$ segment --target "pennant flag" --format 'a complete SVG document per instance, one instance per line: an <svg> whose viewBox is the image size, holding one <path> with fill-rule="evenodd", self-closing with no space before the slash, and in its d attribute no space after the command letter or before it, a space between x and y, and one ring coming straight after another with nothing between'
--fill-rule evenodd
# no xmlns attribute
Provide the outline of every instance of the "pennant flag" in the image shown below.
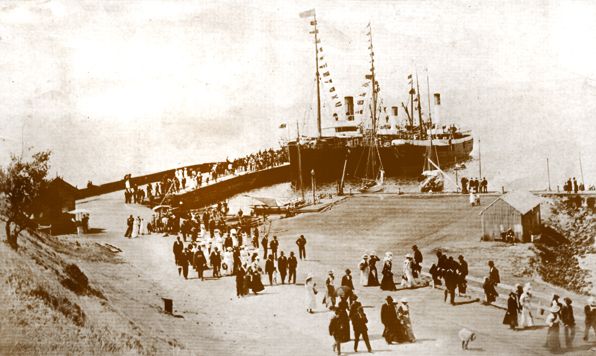
<svg viewBox="0 0 596 356"><path fill-rule="evenodd" d="M325 83L332 83L332 79L327 80L329 81L325 81Z"/></svg>
<svg viewBox="0 0 596 356"><path fill-rule="evenodd" d="M332 99L338 99L338 95L336 95L338 94L334 95L333 94Z"/></svg>
<svg viewBox="0 0 596 356"><path fill-rule="evenodd" d="M317 44L321 43L321 40L319 39L318 38L316 42Z"/></svg>
<svg viewBox="0 0 596 356"><path fill-rule="evenodd" d="M365 74L365 79L372 79L372 74L367 74L366 76Z"/></svg>
<svg viewBox="0 0 596 356"><path fill-rule="evenodd" d="M324 77L330 76L330 72L328 71L324 73L323 74Z"/></svg>
<svg viewBox="0 0 596 356"><path fill-rule="evenodd" d="M372 27L371 26L370 21L367 25L368 28ZM312 10L313 12L314 15L314 9Z"/></svg>
<svg viewBox="0 0 596 356"><path fill-rule="evenodd" d="M279 127L279 129L283 129L286 128L286 123L282 123Z"/></svg>
<svg viewBox="0 0 596 356"><path fill-rule="evenodd" d="M324 64L319 66L319 68L321 68L322 69L327 67L327 63Z"/></svg>
<svg viewBox="0 0 596 356"><path fill-rule="evenodd" d="M407 78L408 79L412 79L412 74L409 74Z"/></svg>
<svg viewBox="0 0 596 356"><path fill-rule="evenodd" d="M323 47L320 47L319 50L321 52L323 52Z"/></svg>
<svg viewBox="0 0 596 356"><path fill-rule="evenodd" d="M372 45L367 48L370 50L372 50Z"/></svg>
<svg viewBox="0 0 596 356"><path fill-rule="evenodd" d="M369 82L365 82L362 86L364 87L368 87L370 83Z"/></svg>
<svg viewBox="0 0 596 356"><path fill-rule="evenodd" d="M324 56L320 56L319 58L320 60L324 60Z"/></svg>
<svg viewBox="0 0 596 356"><path fill-rule="evenodd" d="M317 21L312 21L311 20L310 25L315 26L317 25Z"/></svg>
<svg viewBox="0 0 596 356"><path fill-rule="evenodd" d="M318 34L319 33L318 28L317 30L311 31L308 32L311 34Z"/></svg>
<svg viewBox="0 0 596 356"><path fill-rule="evenodd" d="M359 105L363 105L364 104L364 100L358 100L357 103Z"/></svg>
<svg viewBox="0 0 596 356"><path fill-rule="evenodd" d="M311 9L300 13L299 16L299 17L304 18L312 16L315 16L315 9Z"/></svg>
<svg viewBox="0 0 596 356"><path fill-rule="evenodd" d="M342 103L340 102L336 102L335 107L341 107L342 105Z"/></svg>
<svg viewBox="0 0 596 356"><path fill-rule="evenodd" d="M366 92L364 93L359 94L359 96L363 97L366 96Z"/></svg>
<svg viewBox="0 0 596 356"><path fill-rule="evenodd" d="M369 30L368 33L365 35L370 36L371 34L371 33Z"/></svg>
<svg viewBox="0 0 596 356"><path fill-rule="evenodd" d="M333 87L331 87L329 91L330 92L335 92L335 88Z"/></svg>

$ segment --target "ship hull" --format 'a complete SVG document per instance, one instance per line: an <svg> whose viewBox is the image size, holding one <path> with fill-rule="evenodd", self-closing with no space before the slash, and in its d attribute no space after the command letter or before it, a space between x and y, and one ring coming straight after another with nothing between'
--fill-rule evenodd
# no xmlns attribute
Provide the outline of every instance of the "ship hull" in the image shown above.
<svg viewBox="0 0 596 356"><path fill-rule="evenodd" d="M473 138L469 136L457 140L442 142L436 145L430 150L430 142L419 141L394 145L381 145L378 149L378 154L371 147L363 146L352 146L348 144L308 145L300 145L300 159L303 178L309 179L313 170L317 181L336 181L341 179L345 164L346 177L370 178L375 179L374 175L378 170L379 156L386 177L416 177L420 176L427 158L428 152L432 152L431 157L432 161L439 164L442 169L446 169L458 162L468 160L473 148ZM298 148L294 142L288 145L292 177L297 178L300 171Z"/></svg>

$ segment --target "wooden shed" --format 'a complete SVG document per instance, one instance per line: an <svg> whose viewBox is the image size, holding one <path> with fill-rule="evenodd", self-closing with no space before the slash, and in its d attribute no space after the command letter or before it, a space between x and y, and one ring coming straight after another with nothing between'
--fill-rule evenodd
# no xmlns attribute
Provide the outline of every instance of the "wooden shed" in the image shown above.
<svg viewBox="0 0 596 356"><path fill-rule="evenodd" d="M539 233L541 228L541 223L540 206L542 199L528 192L520 191L515 191L503 195L498 198L481 211L480 215L481 219L482 233L483 238L493 240L501 237L503 233L510 229L514 232L517 240L527 242L531 241L531 236Z"/></svg>
<svg viewBox="0 0 596 356"><path fill-rule="evenodd" d="M70 217L67 213L76 208L76 198L78 193L78 189L65 181L62 178L58 177L49 182L45 190L41 192L39 198L36 202L36 208L35 219L38 224L42 226L51 226L51 231L53 234L58 233L69 232L74 227Z"/></svg>

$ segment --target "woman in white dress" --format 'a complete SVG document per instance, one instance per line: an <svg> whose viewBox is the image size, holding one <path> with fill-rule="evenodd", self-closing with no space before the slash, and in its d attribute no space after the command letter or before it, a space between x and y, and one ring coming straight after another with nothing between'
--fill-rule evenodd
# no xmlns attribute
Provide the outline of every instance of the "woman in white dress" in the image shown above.
<svg viewBox="0 0 596 356"><path fill-rule="evenodd" d="M369 270L368 259L368 255L364 254L361 261L359 265L360 273L360 285L362 286L366 286L368 281Z"/></svg>
<svg viewBox="0 0 596 356"><path fill-rule="evenodd" d="M519 325L520 328L523 329L527 327L531 327L534 325L533 321L533 317L531 311L531 287L528 283L524 287L522 295L520 297L520 303L522 307L521 318Z"/></svg>
<svg viewBox="0 0 596 356"><path fill-rule="evenodd" d="M229 276L233 275L234 268L233 267L234 264L233 259L233 255L232 248L228 247L226 252L224 252L223 257L223 263L225 263L227 268L226 269L224 273L225 275Z"/></svg>
<svg viewBox="0 0 596 356"><path fill-rule="evenodd" d="M317 292L316 287L316 283L313 282L313 278L312 275L308 275L305 281L305 290L306 294L305 299L306 309L308 313L313 313L315 308L316 308L316 296Z"/></svg>
<svg viewBox="0 0 596 356"><path fill-rule="evenodd" d="M140 227L140 234L142 235L146 235L148 234L147 223L144 218L141 218Z"/></svg>
<svg viewBox="0 0 596 356"><path fill-rule="evenodd" d="M405 278L406 279L402 278L402 286L409 288L413 286L414 282L413 271L413 260L411 254L407 254L405 259L403 263L403 274Z"/></svg>
<svg viewBox="0 0 596 356"><path fill-rule="evenodd" d="M133 228L131 236L133 238L135 238L139 236L141 220L140 217L138 217L136 218L133 224Z"/></svg>

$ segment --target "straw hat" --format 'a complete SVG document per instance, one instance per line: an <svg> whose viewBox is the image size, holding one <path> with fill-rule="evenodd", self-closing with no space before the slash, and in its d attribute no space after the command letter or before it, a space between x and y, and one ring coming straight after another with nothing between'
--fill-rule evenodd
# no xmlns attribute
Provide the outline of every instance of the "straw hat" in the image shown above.
<svg viewBox="0 0 596 356"><path fill-rule="evenodd" d="M408 302L407 298L403 297L400 299L401 304L402 303L408 303Z"/></svg>
<svg viewBox="0 0 596 356"><path fill-rule="evenodd" d="M405 257L408 258L412 258L412 256L409 252L408 255L407 253Z"/></svg>
<svg viewBox="0 0 596 356"><path fill-rule="evenodd" d="M368 257L368 254L364 254L362 257L362 259L368 259L369 255Z"/></svg>
<svg viewBox="0 0 596 356"><path fill-rule="evenodd" d="M389 295L386 297L386 301L391 302L393 302L393 298Z"/></svg>

